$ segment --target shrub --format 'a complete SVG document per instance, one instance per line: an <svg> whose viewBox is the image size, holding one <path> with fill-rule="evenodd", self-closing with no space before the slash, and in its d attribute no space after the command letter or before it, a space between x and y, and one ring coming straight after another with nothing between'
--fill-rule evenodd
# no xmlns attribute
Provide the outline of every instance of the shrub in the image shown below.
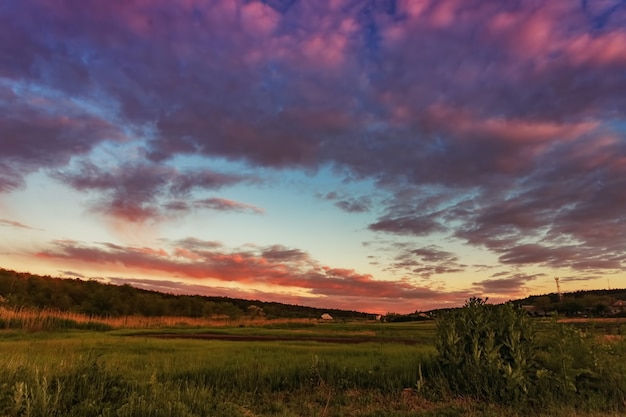
<svg viewBox="0 0 626 417"><path fill-rule="evenodd" d="M438 321L436 346L438 353L436 362L442 377L439 383L443 383L450 392L459 395L469 395L479 399L496 401L501 403L514 404L525 402L536 371L535 348L535 332L528 317L521 311L516 309L510 304L490 305L480 298L471 298L462 309L451 310Z"/></svg>
<svg viewBox="0 0 626 417"><path fill-rule="evenodd" d="M607 341L591 331L584 331L555 320L550 324L544 324L540 339L534 328L532 319L510 304L490 305L478 298L471 298L462 309L453 310L442 317L437 324L437 353L434 368L430 370L431 382L435 383L435 392L460 396L466 396L497 403L539 409L550 409L565 407L591 412L595 411L623 412L626 407L626 341L618 338L614 341Z"/></svg>
<svg viewBox="0 0 626 417"><path fill-rule="evenodd" d="M542 407L557 403L566 404L585 410L603 410L617 412L623 412L626 408L626 341L617 339L612 341L594 333L590 330L585 331L572 326L554 321L549 327L549 331L542 343L538 356L539 368L535 385L536 394L533 401Z"/></svg>

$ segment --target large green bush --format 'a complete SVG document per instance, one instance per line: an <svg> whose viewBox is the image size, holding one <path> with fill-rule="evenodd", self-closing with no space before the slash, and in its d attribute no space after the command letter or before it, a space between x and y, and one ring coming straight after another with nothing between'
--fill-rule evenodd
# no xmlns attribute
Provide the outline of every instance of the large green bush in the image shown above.
<svg viewBox="0 0 626 417"><path fill-rule="evenodd" d="M583 331L568 324L559 323L555 320L549 323L541 321L541 332L535 331L534 320L510 304L491 305L478 298L471 298L462 309L453 310L441 317L437 325L437 353L432 380L436 386L436 391L459 396L466 396L507 405L551 409L565 406L585 411L622 412L626 410L626 341L618 338L612 341L592 331Z"/></svg>
<svg viewBox="0 0 626 417"><path fill-rule="evenodd" d="M462 309L452 310L440 319L437 326L437 362L445 383L451 392L461 395L469 395L477 398L507 403L516 403L524 400L531 386L533 377L536 373L535 346L535 334L531 321L523 312L516 309L510 304L491 305L478 298L471 298Z"/></svg>

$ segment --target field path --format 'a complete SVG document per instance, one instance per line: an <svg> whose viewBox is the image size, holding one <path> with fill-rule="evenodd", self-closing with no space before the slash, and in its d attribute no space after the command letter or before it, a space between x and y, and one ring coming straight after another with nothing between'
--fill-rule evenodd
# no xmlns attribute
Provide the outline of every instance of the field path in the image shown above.
<svg viewBox="0 0 626 417"><path fill-rule="evenodd" d="M131 336L153 337L158 338L172 339L176 338L187 339L210 340L235 341L250 342L250 341L263 342L286 341L294 341L328 343L350 344L369 343L396 343L410 345L418 344L419 342L415 340L403 338L363 337L331 337L309 336L305 337L299 336L282 336L260 335L241 335L219 334L187 334L165 333L156 333L154 334L136 334Z"/></svg>

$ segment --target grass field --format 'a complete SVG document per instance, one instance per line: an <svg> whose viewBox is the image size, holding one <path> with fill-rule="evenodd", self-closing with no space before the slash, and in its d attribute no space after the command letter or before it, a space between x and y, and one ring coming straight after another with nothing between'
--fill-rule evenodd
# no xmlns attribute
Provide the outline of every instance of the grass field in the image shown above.
<svg viewBox="0 0 626 417"><path fill-rule="evenodd" d="M365 322L339 323L270 321L223 323L217 328L179 322L168 327L141 329L135 326L102 327L95 331L75 329L70 323L50 331L35 331L46 326L34 326L0 331L0 416L312 416L522 416L533 415L556 416L619 416L623 411L618 407L571 407L561 403L542 409L524 410L465 397L441 395L430 382L429 369L433 369L436 330L434 322L408 323L389 323ZM607 346L595 361L616 360L615 372L623 372L626 359L626 347L622 339L607 342L599 338L598 346ZM193 337L205 333L217 335L264 336L264 341L201 340ZM188 338L156 338L157 333L166 333ZM343 343L344 339L368 339L365 343ZM291 340L271 341L269 338L290 336ZM312 341L314 337L323 337L327 342Z"/></svg>

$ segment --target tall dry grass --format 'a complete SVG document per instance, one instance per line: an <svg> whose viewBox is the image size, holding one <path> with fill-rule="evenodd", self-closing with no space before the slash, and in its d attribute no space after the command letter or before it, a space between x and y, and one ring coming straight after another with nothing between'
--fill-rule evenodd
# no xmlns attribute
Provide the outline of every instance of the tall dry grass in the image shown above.
<svg viewBox="0 0 626 417"><path fill-rule="evenodd" d="M32 331L67 329L73 328L89 330L138 329L151 329L181 327L205 327L260 326L271 324L300 322L305 323L316 322L316 319L275 319L243 317L236 319L231 319L226 316L219 316L199 318L168 316L153 317L135 316L109 317L91 316L79 313L49 309L6 308L0 306L0 329L18 329Z"/></svg>

